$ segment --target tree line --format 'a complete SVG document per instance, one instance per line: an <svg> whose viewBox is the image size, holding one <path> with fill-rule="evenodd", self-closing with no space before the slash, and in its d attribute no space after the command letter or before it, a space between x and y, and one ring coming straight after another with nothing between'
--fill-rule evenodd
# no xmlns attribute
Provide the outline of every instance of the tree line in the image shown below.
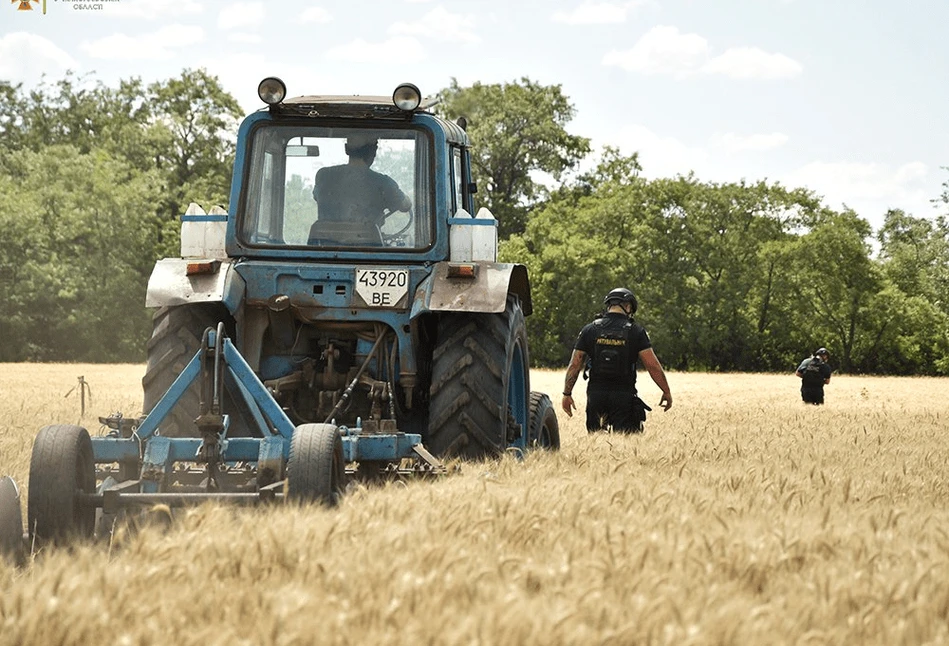
<svg viewBox="0 0 949 646"><path fill-rule="evenodd" d="M646 325L664 365L681 370L787 371L818 345L828 346L842 371L890 374L949 374L949 223L945 214L931 219L891 209L878 232L854 211L829 209L812 191L765 182L711 183L691 175L646 180L637 157L606 147L591 172L576 170L592 155L589 139L566 132L576 111L559 86L545 86L524 78L511 83L445 87L436 111L450 119L465 115L475 148L473 166L479 201L500 219L501 260L523 262L530 268L535 316L527 318L533 366L564 366L579 328L597 313L602 295L617 285L632 288L641 303L637 318ZM151 313L143 307L147 280L156 259L178 254L180 217L189 202L226 205L237 124L243 115L235 99L205 70L184 70L180 77L146 85L134 77L113 87L73 74L30 90L0 80L0 349L0 361L143 361ZM949 206L949 181L934 202Z"/></svg>

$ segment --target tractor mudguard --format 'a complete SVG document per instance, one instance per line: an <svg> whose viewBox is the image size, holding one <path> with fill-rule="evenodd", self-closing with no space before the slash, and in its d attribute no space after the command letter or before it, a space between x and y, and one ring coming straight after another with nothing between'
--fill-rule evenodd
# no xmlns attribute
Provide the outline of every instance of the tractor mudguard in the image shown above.
<svg viewBox="0 0 949 646"><path fill-rule="evenodd" d="M497 313L504 312L508 294L513 293L520 298L524 314L529 315L532 310L529 282L527 268L520 264L483 262L465 263L440 262L435 264L432 273L420 283L415 295L411 315L412 319L427 311ZM476 267L473 276L458 277L449 275L450 266L472 265Z"/></svg>
<svg viewBox="0 0 949 646"><path fill-rule="evenodd" d="M245 281L234 269L232 260L202 260L175 258L168 258L157 261L148 282L145 307L175 306L194 303L223 302L232 313L239 306L245 292ZM189 263L212 263L213 271L209 273L198 273L189 276L187 272Z"/></svg>

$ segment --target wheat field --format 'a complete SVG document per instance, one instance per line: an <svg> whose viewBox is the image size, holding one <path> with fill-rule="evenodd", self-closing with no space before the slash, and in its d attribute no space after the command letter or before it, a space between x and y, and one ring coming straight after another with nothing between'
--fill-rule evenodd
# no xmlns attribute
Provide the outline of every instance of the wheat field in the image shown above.
<svg viewBox="0 0 949 646"><path fill-rule="evenodd" d="M949 414L945 379L834 376L823 408L802 405L794 375L719 375L670 373L675 407L651 412L643 436L586 435L581 416L561 417L562 451L462 465L458 473L435 480L352 486L338 509L281 507L246 509L206 506L181 513L171 524L156 522L137 533L121 532L109 543L38 553L21 569L0 562L0 644L641 644L948 644L949 631L949 448L945 439ZM97 416L116 411L139 414L141 365L37 365L0 365L0 475L12 475L25 491L32 438L45 423L80 423L96 434ZM564 372L534 370L531 388L551 393L558 407ZM641 396L653 406L660 394L646 375L640 374ZM77 381L81 374L92 389L81 417Z"/></svg>

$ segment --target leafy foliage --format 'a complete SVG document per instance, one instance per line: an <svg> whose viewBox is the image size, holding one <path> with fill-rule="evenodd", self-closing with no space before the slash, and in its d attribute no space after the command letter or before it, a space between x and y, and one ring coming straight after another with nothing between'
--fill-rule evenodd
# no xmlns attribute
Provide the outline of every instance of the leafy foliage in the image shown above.
<svg viewBox="0 0 949 646"><path fill-rule="evenodd" d="M793 370L800 358L820 345L832 347L837 368L847 371L945 374L946 310L930 277L940 275L946 237L925 238L933 248L913 264L902 255L901 265L885 253L897 253L897 223L886 228L883 260L872 258L869 224L851 211L837 212L825 208L811 192L765 183L704 183L691 175L647 181L638 176L638 159L608 151L596 172L555 193L549 201L532 213L525 234L513 237L502 245L504 260L525 260L531 271L534 308L543 312L541 319L529 319L532 359L543 366L565 365L578 330L596 314L603 294L620 285L633 288L641 304L637 317L647 328L664 364L679 369L759 371ZM926 294L904 291L886 276L911 274L910 285L927 284ZM927 235L934 230L911 218L909 222Z"/></svg>
<svg viewBox="0 0 949 646"><path fill-rule="evenodd" d="M223 91L217 79L202 71L185 70L180 78L144 86L138 78L122 81L116 89L70 73L53 85L43 84L26 94L19 85L0 82L0 306L1 361L45 360L142 361L150 317L144 306L145 285L156 258L178 254L179 217L191 195L209 204L226 204L238 107L235 99Z"/></svg>
<svg viewBox="0 0 949 646"><path fill-rule="evenodd" d="M876 235L877 253L869 243L874 232L856 212L827 209L811 192L766 182L707 183L692 175L646 180L637 157L606 147L593 170L577 171L590 150L589 139L566 132L575 110L561 89L522 78L518 82L462 87L455 81L441 93L441 115L467 118L479 198L501 221L501 260L529 265L535 315L528 319L531 358L537 366L564 366L580 328L600 311L602 295L618 285L632 287L641 303L638 314L665 365L682 370L793 371L801 357L820 345L829 346L836 368L852 372L949 375L949 212L928 220L893 209ZM29 91L0 80L0 339L0 361L142 361L150 316L143 306L145 284L156 258L178 254L179 216L190 201L227 205L239 107L206 70L184 70L180 77L147 85L135 77L111 87L74 73ZM294 208L312 208L308 178L299 178ZM934 203L949 206L948 180Z"/></svg>
<svg viewBox="0 0 949 646"><path fill-rule="evenodd" d="M468 133L475 146L472 157L472 173L479 188L479 201L498 218L500 238L524 231L528 210L544 198L546 190L534 175L544 173L559 181L565 172L574 169L589 149L589 139L567 133L565 128L576 112L559 86L545 86L524 77L519 82L487 85L478 83L463 89L454 78L450 86L440 93L439 113L450 119L465 118L468 124Z"/></svg>

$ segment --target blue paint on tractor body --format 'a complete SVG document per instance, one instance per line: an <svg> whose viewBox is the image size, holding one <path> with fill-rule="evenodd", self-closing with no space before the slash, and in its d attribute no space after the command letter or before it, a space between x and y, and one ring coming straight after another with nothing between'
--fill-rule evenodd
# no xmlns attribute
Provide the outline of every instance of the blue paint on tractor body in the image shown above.
<svg viewBox="0 0 949 646"><path fill-rule="evenodd" d="M124 438L117 434L92 438L94 462L98 464L141 462L141 476L138 490L144 494L162 491L162 480L172 473L177 463L193 463L200 454L204 440L200 438L170 438L156 433L169 410L176 405L187 389L199 377L203 350L197 353L162 399L137 427L132 437ZM281 471L289 458L294 426L229 339L224 338L220 345L223 351L222 365L241 386L248 399L248 407L259 411L261 424L256 430L261 437L228 438L226 415L225 429L218 438L221 463L248 463L252 469L259 463L279 463ZM422 443L420 435L399 432L364 434L360 427L350 428L342 426L338 429L342 438L344 459L348 462L369 461L393 462L414 456L414 448ZM209 345L215 345L215 332L209 332Z"/></svg>

